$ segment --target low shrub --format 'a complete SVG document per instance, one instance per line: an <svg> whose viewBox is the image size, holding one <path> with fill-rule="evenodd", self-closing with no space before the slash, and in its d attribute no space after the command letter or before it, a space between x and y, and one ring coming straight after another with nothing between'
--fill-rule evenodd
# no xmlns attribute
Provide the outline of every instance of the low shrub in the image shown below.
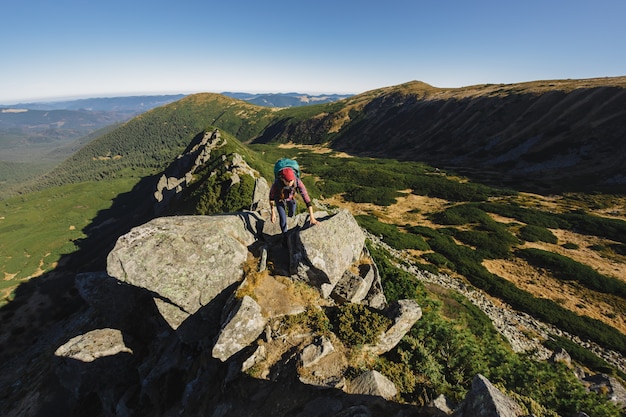
<svg viewBox="0 0 626 417"><path fill-rule="evenodd" d="M556 277L563 280L568 280L577 281L589 289L626 298L626 283L612 277L609 277L599 273L588 265L582 264L568 257L539 249L531 248L517 250L517 254L535 266L548 269Z"/></svg>
<svg viewBox="0 0 626 417"><path fill-rule="evenodd" d="M537 242L539 241L554 244L556 244L558 240L556 236L548 229L544 227L540 226L532 225L526 225L520 229L519 235L520 239L530 242Z"/></svg>
<svg viewBox="0 0 626 417"><path fill-rule="evenodd" d="M349 303L339 307L336 319L336 333L340 340L346 345L351 347L377 343L380 336L390 327L392 323L391 319L376 311L362 304Z"/></svg>
<svg viewBox="0 0 626 417"><path fill-rule="evenodd" d="M414 234L402 232L396 225L388 224L380 222L376 217L369 215L357 215L355 218L360 226L365 228L371 233L377 236L382 236L383 241L392 247L399 250L406 249L428 250L430 249L428 245L421 236L417 236Z"/></svg>

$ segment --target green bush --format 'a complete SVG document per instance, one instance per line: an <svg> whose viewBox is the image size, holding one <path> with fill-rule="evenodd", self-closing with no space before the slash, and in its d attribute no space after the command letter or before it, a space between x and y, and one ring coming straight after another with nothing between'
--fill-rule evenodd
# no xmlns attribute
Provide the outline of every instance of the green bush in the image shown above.
<svg viewBox="0 0 626 417"><path fill-rule="evenodd" d="M354 216L360 226L365 228L371 233L378 236L382 236L384 242L396 249L406 249L429 250L430 248L423 238L417 235L400 231L396 225L388 224L380 222L376 217L369 215L359 215Z"/></svg>
<svg viewBox="0 0 626 417"><path fill-rule="evenodd" d="M487 212L492 212L507 217L514 218L524 223L531 225L554 229L565 229L580 233L607 238L619 242L626 243L626 222L622 220L599 217L582 212L560 213L551 213L535 209L521 207L518 205L507 203L476 203L478 207Z"/></svg>
<svg viewBox="0 0 626 417"><path fill-rule="evenodd" d="M378 188L362 186L358 186L351 189L344 194L344 198L348 201L359 203L370 203L382 206L389 206L397 202L396 198L402 195L398 192L388 188Z"/></svg>
<svg viewBox="0 0 626 417"><path fill-rule="evenodd" d="M560 255L555 253L533 248L521 249L516 252L519 256L525 259L535 266L548 269L556 277L563 280L577 281L586 287L593 290L626 298L626 283L614 278L603 275L587 265L579 263L568 257Z"/></svg>
<svg viewBox="0 0 626 417"><path fill-rule="evenodd" d="M548 299L538 298L527 292L518 288L512 283L488 271L482 264L482 254L468 247L457 245L445 230L426 230L432 237L427 238L427 242L434 251L441 254L454 263L456 271L467 278L471 284L508 303L514 308L532 315L548 323L553 324L566 331L584 338L593 340L600 344L620 352L626 352L626 336L621 333L614 328L598 320L592 319L586 316L579 316Z"/></svg>
<svg viewBox="0 0 626 417"><path fill-rule="evenodd" d="M502 339L487 316L462 296L448 294L457 304L451 307L455 313L454 318L445 318L441 310L443 304L432 301L432 295L408 285L416 279L391 264L382 253L372 248L370 251L378 265L386 295L388 288L400 298L414 294L425 314L393 350L379 359L377 368L398 386L402 400L424 406L433 396L443 394L455 401L462 400L470 387L472 378L478 373L483 374L492 382L519 396L520 402L530 407L536 399L536 404L529 410L544 416L554 416L553 409L560 415L568 415L581 410L597 415L616 417L620 416L620 409L605 398L587 391L568 368L544 361L538 362L528 356L514 354ZM535 310L545 314L544 319L555 315L551 322L567 322L564 327L573 330L577 325L587 329L595 327L584 320L572 320L573 315L554 304L541 302ZM513 289L496 280L492 290L506 300L515 300L518 295L506 293ZM608 327L598 325L599 334L605 333ZM397 289L408 289L408 292L392 291ZM553 306L552 310L541 307ZM534 298L527 293L528 300Z"/></svg>
<svg viewBox="0 0 626 417"><path fill-rule="evenodd" d="M422 254L421 257L431 263L439 267L448 268L454 270L454 264L448 260L445 256L435 252L427 252L429 253Z"/></svg>
<svg viewBox="0 0 626 417"><path fill-rule="evenodd" d="M454 235L457 239L470 246L474 247L481 257L488 259L507 259L511 257L511 245L518 242L513 235L505 231L498 233L494 233L482 230L469 230L465 231L457 231Z"/></svg>
<svg viewBox="0 0 626 417"><path fill-rule="evenodd" d="M556 336L552 336L552 338L543 342L543 345L549 349L554 351L561 348L565 349L573 360L582 364L597 372L599 372L611 374L615 372L606 361L600 358L591 351L582 347L578 344L563 337Z"/></svg>
<svg viewBox="0 0 626 417"><path fill-rule="evenodd" d="M293 315L287 315L283 318L286 328L302 327L323 335L329 335L332 328L332 326L328 317L322 309L312 308L307 308L307 310L301 313Z"/></svg>
<svg viewBox="0 0 626 417"><path fill-rule="evenodd" d="M544 227L540 226L530 225L526 225L520 229L520 233L519 235L520 239L530 242L538 242L538 241L555 244L558 242L557 237L548 229Z"/></svg>
<svg viewBox="0 0 626 417"><path fill-rule="evenodd" d="M380 336L390 327L392 323L391 319L364 305L360 304L349 303L340 307L336 318L337 322L337 335L342 342L348 346L360 346L368 344L376 344Z"/></svg>
<svg viewBox="0 0 626 417"><path fill-rule="evenodd" d="M389 260L389 254L382 250L375 247L368 243L367 247L374 261L378 267L384 292L388 302L393 302L402 299L418 299L423 298L425 291L424 285L410 274L394 266Z"/></svg>

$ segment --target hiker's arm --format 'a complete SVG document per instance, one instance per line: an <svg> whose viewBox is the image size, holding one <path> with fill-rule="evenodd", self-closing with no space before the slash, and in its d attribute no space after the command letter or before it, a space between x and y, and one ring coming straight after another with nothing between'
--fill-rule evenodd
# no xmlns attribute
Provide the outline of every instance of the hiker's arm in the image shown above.
<svg viewBox="0 0 626 417"><path fill-rule="evenodd" d="M270 208L271 214L270 219L271 217L271 222L274 223L276 219L275 209L277 192L278 190L276 181L275 181L270 188L269 195Z"/></svg>
<svg viewBox="0 0 626 417"><path fill-rule="evenodd" d="M307 205L308 207L309 215L310 219L310 223L313 225L315 225L319 223L319 221L315 219L312 205Z"/></svg>
<svg viewBox="0 0 626 417"><path fill-rule="evenodd" d="M275 202L272 200L270 200L271 221L273 223L275 223L276 218L275 207Z"/></svg>
<svg viewBox="0 0 626 417"><path fill-rule="evenodd" d="M306 188L303 182L299 179L297 179L297 184L296 184L305 203L308 209L310 218L310 224L315 225L319 223L315 218L314 216L311 198L309 196Z"/></svg>

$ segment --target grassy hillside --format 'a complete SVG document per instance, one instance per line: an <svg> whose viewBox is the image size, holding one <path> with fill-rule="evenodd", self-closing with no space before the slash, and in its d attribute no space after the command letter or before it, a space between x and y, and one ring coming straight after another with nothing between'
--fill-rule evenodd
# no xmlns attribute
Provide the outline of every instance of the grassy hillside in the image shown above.
<svg viewBox="0 0 626 417"><path fill-rule="evenodd" d="M3 300L14 290L17 284L55 269L62 256L76 251L81 240L87 237L85 229L92 224L98 213L111 207L113 200L121 194L130 191L139 178L124 178L106 181L69 184L29 193L1 201L0 210L0 269L3 273L3 279L0 284Z"/></svg>
<svg viewBox="0 0 626 417"><path fill-rule="evenodd" d="M82 148L40 181L34 188L87 181L95 181L103 179L158 172L162 170L179 154L184 150L194 137L212 125L237 136L240 140L247 140L259 134L273 113L271 109L256 106L215 94L199 94L186 97L180 101L148 111L100 137Z"/></svg>
<svg viewBox="0 0 626 417"><path fill-rule="evenodd" d="M623 195L571 194L541 196L484 184L422 162L353 156L311 144L333 141L346 120L366 122L368 112L381 110L371 102L385 101L387 117L400 110L406 97L398 94L416 87L409 85L364 94L353 101L275 111L212 94L196 95L146 113L89 143L43 180L39 190L0 202L0 265L5 277L2 288L7 303L17 283L63 268L78 271L102 266L108 249L118 235L148 218L156 177L195 139L209 129L220 128L228 142L196 176L196 183L186 191L177 212L201 214L231 209L238 204L237 196L221 194L219 166L222 157L237 152L266 178L272 179L272 163L282 156L298 158L309 193L326 205L348 207L363 227L406 256L405 262L431 273L446 273L518 309L568 332L625 355L626 351L626 275L626 215ZM619 411L575 382L570 371L557 365L535 362L525 355L515 355L505 341L496 335L487 317L463 298L434 286L425 286L399 268L385 252L372 248L383 273L385 289L390 298L416 297L425 308L426 316L401 345L376 366L397 381L403 400L420 403L439 391L459 399L468 388L473 372L484 372L516 394L540 401L535 415L553 415L542 407L567 415L580 409L597 416L620 416ZM565 344L576 362L590 369L625 378L624 371L564 339L555 338L545 342L553 348ZM318 136L315 129L304 128L323 125L324 135ZM249 184L242 184L241 194L250 192ZM423 94L436 93L421 85ZM298 147L287 142L307 142ZM554 381L544 385L535 381Z"/></svg>
<svg viewBox="0 0 626 417"><path fill-rule="evenodd" d="M624 113L626 102L626 77L596 79L540 81L516 84L492 84L450 89L436 88L420 82L413 82L361 94L339 102L342 106L328 107L313 118L299 121L291 118L278 119L255 143L276 143L326 144L336 150L370 157L417 161L463 173L478 182L511 187L526 191L558 193L568 191L584 191L625 192L624 171L626 151Z"/></svg>

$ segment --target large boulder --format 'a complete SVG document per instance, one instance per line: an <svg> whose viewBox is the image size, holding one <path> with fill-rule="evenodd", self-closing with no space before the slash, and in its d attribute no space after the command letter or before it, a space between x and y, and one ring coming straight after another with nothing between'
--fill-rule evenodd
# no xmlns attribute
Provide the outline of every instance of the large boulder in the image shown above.
<svg viewBox="0 0 626 417"><path fill-rule="evenodd" d="M317 226L304 228L294 235L290 243L291 256L290 263L291 274L319 288L323 297L328 298L334 288L340 281L345 272L358 260L363 252L365 241L365 235L350 212L344 209L332 216L324 219Z"/></svg>
<svg viewBox="0 0 626 417"><path fill-rule="evenodd" d="M471 388L460 407L454 412L453 417L520 417L525 415L522 409L514 400L507 396L498 389L486 378L483 375L479 374L473 378Z"/></svg>
<svg viewBox="0 0 626 417"><path fill-rule="evenodd" d="M399 300L389 307L388 315L392 318L393 322L392 326L381 335L376 345L368 345L363 348L377 355L381 355L392 350L410 330L415 323L422 317L422 309L415 300L406 299L404 300Z"/></svg>
<svg viewBox="0 0 626 417"><path fill-rule="evenodd" d="M246 295L238 301L230 313L218 337L212 350L212 357L225 361L235 354L255 341L264 329L268 319L262 315L260 306L250 297Z"/></svg>
<svg viewBox="0 0 626 417"><path fill-rule="evenodd" d="M350 382L346 389L347 392L352 394L371 395L379 396L387 399L391 399L396 396L398 392L395 384L386 377L377 371L373 370L365 372Z"/></svg>
<svg viewBox="0 0 626 417"><path fill-rule="evenodd" d="M229 286L241 280L243 274L241 266L247 259L249 248L256 240L256 226L259 220L254 213L238 213L228 215L161 217L135 228L119 238L113 250L109 253L107 261L107 271L109 275L135 286L147 289L154 294L160 311L175 330L185 318L199 310Z"/></svg>

